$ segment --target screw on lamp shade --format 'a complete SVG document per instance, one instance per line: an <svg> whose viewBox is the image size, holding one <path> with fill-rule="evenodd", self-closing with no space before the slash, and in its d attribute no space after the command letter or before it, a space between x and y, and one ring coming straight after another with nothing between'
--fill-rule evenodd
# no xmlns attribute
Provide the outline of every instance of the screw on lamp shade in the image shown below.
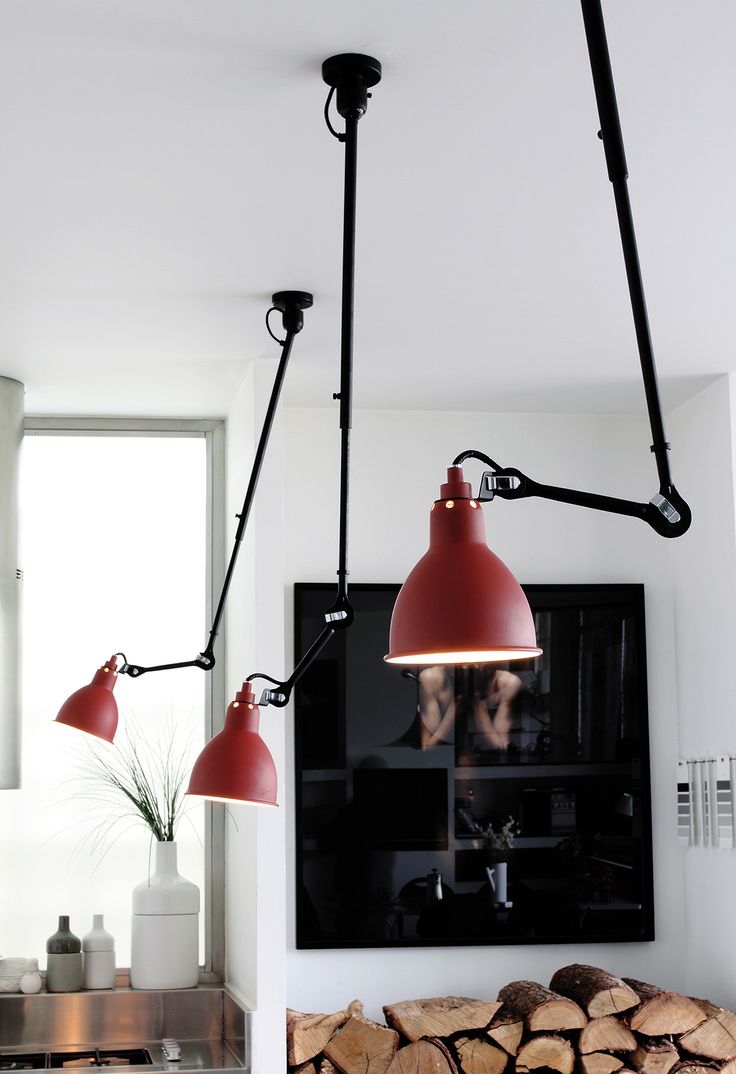
<svg viewBox="0 0 736 1074"><path fill-rule="evenodd" d="M506 566L491 552L486 543L483 515L460 466L451 466L430 515L430 548L410 573L397 598L392 615L387 662L399 664L449 664L522 659L539 655L532 613L521 587Z"/></svg>
<svg viewBox="0 0 736 1074"><path fill-rule="evenodd" d="M113 655L105 664L96 671L91 682L73 693L64 703L54 721L76 728L112 744L118 723L118 706L112 693L117 679L117 659Z"/></svg>
<svg viewBox="0 0 736 1074"><path fill-rule="evenodd" d="M233 701L228 707L223 730L209 741L199 756L193 768L187 793L216 801L230 801L277 806L277 774L272 756L258 733L260 715L250 683L245 682Z"/></svg>

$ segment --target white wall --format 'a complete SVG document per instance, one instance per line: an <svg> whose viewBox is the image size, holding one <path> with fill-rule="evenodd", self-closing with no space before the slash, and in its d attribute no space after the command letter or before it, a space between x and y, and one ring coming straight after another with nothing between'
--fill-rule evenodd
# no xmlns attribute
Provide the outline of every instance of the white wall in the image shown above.
<svg viewBox="0 0 736 1074"><path fill-rule="evenodd" d="M734 519L734 467L733 454L734 376L724 376L675 411L671 417L669 432L678 449L677 484L693 508L693 527L685 540L674 542L677 682L680 712L680 750L684 760L736 754L733 670L736 641L736 530ZM684 865L687 910L688 988L696 995L712 995L728 1007L736 1006L736 981L732 970L736 960L736 931L732 928L733 894L736 889L736 850L723 851L692 847L680 851Z"/></svg>
<svg viewBox="0 0 736 1074"><path fill-rule="evenodd" d="M685 986L682 858L674 840L673 777L677 755L677 731L672 594L668 545L638 521L530 499L512 504L500 502L485 507L489 543L523 582L645 582L653 791L656 916L657 939L649 944L501 947L401 950L296 951L294 944L294 900L291 723L288 729L288 782L281 800L288 804L287 890L288 896L288 1004L302 1010L334 1010L359 995L372 1016L379 1016L382 1003L423 995L458 993L495 998L497 989L508 980L526 976L544 979L560 964L585 960L676 988ZM646 422L632 417L357 411L354 419L351 527L351 582L401 581L427 546L429 508L448 463L463 449L476 447L542 481L646 500L657 490ZM336 410L294 410L285 412L285 562L287 637L291 638L291 582L334 581L337 557L338 431ZM466 466L475 486L480 473L480 463Z"/></svg>
<svg viewBox="0 0 736 1074"><path fill-rule="evenodd" d="M252 1019L252 1064L254 1071L282 1071L286 1065L284 1024L285 994L285 809L232 806L227 824L227 873L226 910L227 982L255 1010ZM283 573L281 533L283 526L281 428L277 417L228 603L226 630L227 679L229 700L247 676L259 670L279 677L284 668ZM227 503L228 549L236 528L235 514L240 511L275 370L274 362L256 361L233 398L227 421ZM280 709L261 709L261 734L276 761L281 799L284 803L284 718Z"/></svg>

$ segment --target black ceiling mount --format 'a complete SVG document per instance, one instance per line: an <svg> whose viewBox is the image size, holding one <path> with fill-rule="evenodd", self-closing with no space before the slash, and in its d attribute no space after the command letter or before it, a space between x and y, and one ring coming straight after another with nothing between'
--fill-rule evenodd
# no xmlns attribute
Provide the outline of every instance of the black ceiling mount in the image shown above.
<svg viewBox="0 0 736 1074"><path fill-rule="evenodd" d="M381 64L377 59L365 55L348 53L333 56L323 62L322 73L324 81L336 91L336 103L338 112L344 118L355 113L361 115L365 113L370 94L366 91L381 80L382 71Z"/></svg>
<svg viewBox="0 0 736 1074"><path fill-rule="evenodd" d="M303 326L303 310L310 308L313 304L313 294L302 291L285 290L277 292L272 295L272 307L282 313L283 328L288 332L299 332Z"/></svg>

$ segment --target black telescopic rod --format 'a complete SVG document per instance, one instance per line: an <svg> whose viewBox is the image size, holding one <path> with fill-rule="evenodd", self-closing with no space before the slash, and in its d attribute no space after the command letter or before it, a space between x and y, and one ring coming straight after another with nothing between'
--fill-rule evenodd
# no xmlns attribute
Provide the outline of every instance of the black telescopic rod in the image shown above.
<svg viewBox="0 0 736 1074"><path fill-rule="evenodd" d="M628 174L603 15L600 0L581 0L581 4L590 61L608 173L613 188L646 399L653 442L651 449L655 455L661 493L666 496L673 488L668 459L669 444L666 439L654 355L627 182Z"/></svg>
<svg viewBox="0 0 736 1074"><path fill-rule="evenodd" d="M352 425L352 325L355 306L356 254L356 211L358 164L358 121L361 114L353 113L345 118L345 188L343 234L343 282L340 375L340 548L337 563L337 591L336 606L342 606L348 602L348 578L349 572L347 563L350 490L350 433Z"/></svg>
<svg viewBox="0 0 736 1074"><path fill-rule="evenodd" d="M352 419L353 367L353 342L357 183L357 141L359 120L365 114L370 94L368 90L381 80L381 64L374 58L357 54L343 54L326 59L322 68L323 77L336 93L337 110L345 121L345 132L338 136L345 147L341 303L341 343L339 400L340 404L340 476L338 586L335 602L327 615L328 620L346 626L352 623L354 615L348 599L348 543L349 519L350 443Z"/></svg>
<svg viewBox="0 0 736 1074"><path fill-rule="evenodd" d="M340 388L335 397L340 400L340 471L338 585L334 602L324 614L325 626L298 662L291 675L282 682L259 672L248 677L249 681L264 679L276 688L264 688L260 701L261 705L285 706L290 699L293 688L337 631L350 627L354 620L354 611L348 598L348 535L349 513L350 441L352 418L352 387L357 168L357 140L358 122L365 113L370 96L369 89L381 80L381 63L372 57L356 54L341 54L325 60L322 66L323 79L331 88L325 108L325 116L329 130L345 145L341 306ZM345 132L340 134L332 126L327 112L334 93L337 110L345 121Z"/></svg>
<svg viewBox="0 0 736 1074"><path fill-rule="evenodd" d="M348 601L348 539L349 517L350 444L352 422L353 340L354 303L357 159L357 138L359 113L355 112L346 117L345 137L344 219L342 267L340 398L340 433L341 437L338 582L337 604Z"/></svg>

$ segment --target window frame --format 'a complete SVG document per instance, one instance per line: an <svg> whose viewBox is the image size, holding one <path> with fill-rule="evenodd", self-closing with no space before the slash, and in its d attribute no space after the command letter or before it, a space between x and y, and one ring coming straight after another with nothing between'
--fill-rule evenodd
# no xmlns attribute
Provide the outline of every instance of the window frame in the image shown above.
<svg viewBox="0 0 736 1074"><path fill-rule="evenodd" d="M118 417L30 416L24 419L24 436L156 436L186 438L204 438L206 445L206 565L205 622L201 639L192 638L192 656L199 650L197 646L206 639L213 617L226 566L225 529L225 422L221 419L179 419ZM225 805L206 801L205 806L204 835L205 873L205 940L204 963L200 968L200 983L221 983L225 977ZM226 695L225 654L219 654L214 669L206 675L205 700L205 735L207 740L223 728Z"/></svg>

